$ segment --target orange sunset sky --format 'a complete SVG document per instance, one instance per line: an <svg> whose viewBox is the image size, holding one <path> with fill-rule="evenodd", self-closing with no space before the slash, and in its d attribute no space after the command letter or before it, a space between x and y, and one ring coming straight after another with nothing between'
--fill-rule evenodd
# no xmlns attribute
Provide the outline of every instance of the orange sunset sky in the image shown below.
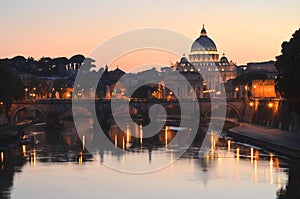
<svg viewBox="0 0 300 199"><path fill-rule="evenodd" d="M10 58L17 55L30 56L38 59L44 56L57 57L61 56L70 57L75 54L82 54L86 56L99 44L117 34L134 29L146 27L156 27L170 29L185 35L193 40L199 36L203 23L205 26L209 37L215 41L219 54L225 53L228 58L240 65L248 62L273 60L280 52L282 42L290 39L295 30L300 28L300 14L299 10L300 0L288 0L284 1L274 0L267 0L263 1L257 0L248 1L234 0L223 1L219 0L210 1L196 0L188 0L184 1L170 0L159 1L133 0L120 1L96 0L51 0L38 1L32 0L23 1L11 0L3 0L0 7L0 22L1 26L0 41L0 58ZM154 62L161 62L165 64L176 61L177 57L164 52L162 57L158 52L146 52L147 56L129 54L126 58L121 58L112 64L113 69L116 65L125 70L131 70L133 66L139 63L139 59L152 58Z"/></svg>

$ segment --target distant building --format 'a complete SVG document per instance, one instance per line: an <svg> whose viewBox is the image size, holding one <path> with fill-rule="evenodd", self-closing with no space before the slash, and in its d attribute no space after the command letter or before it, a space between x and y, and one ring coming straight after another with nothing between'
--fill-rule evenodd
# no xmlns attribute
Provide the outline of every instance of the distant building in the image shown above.
<svg viewBox="0 0 300 199"><path fill-rule="evenodd" d="M242 71L245 73L256 72L261 72L265 74L266 74L269 79L276 79L278 74L278 72L275 67L275 62L273 61L269 61L265 62L255 62L247 63L247 65L245 66L240 66L246 70Z"/></svg>
<svg viewBox="0 0 300 199"><path fill-rule="evenodd" d="M252 80L251 88L252 92L252 96L255 98L273 98L277 97L277 94L275 90L275 80L273 79L268 79L264 80Z"/></svg>
<svg viewBox="0 0 300 199"><path fill-rule="evenodd" d="M198 73L196 68L188 61L186 57L182 57L180 61L181 62L177 62L172 66L172 70L180 72L186 79L189 83L191 85L187 87L183 87L184 83L180 81L184 81L182 80L178 80L178 76L169 72L169 73L165 74L169 81L170 80L174 82L174 84L172 84L170 89L176 91L178 94L180 98L191 98L194 94L199 98L203 98L203 79L200 73Z"/></svg>
<svg viewBox="0 0 300 199"><path fill-rule="evenodd" d="M262 76L263 74L263 78L261 77L253 78L249 83L248 88L251 93L252 98L276 98L280 97L280 95L275 89L276 80L278 75L278 72L275 67L275 62L273 61L268 61L266 62L254 62L248 63L244 66L239 66L244 69L243 70L243 74L262 74L257 76Z"/></svg>
<svg viewBox="0 0 300 199"><path fill-rule="evenodd" d="M236 78L237 74L237 67L232 61L228 61L228 59L224 54L219 60L219 56L216 45L212 39L207 36L207 33L203 25L203 27L199 37L193 42L189 56L189 60L183 56L180 61L172 65L171 68L181 73L188 80L192 87L183 89L181 88L180 92L181 97L187 97L191 96L191 92L195 92L195 93L198 98L209 97L209 92L212 97L217 97L220 93L220 84L225 83L232 79ZM162 72L167 72L167 68L163 68ZM176 81L174 85L179 84L180 87L180 82Z"/></svg>
<svg viewBox="0 0 300 199"><path fill-rule="evenodd" d="M190 56L189 54L189 59L191 63L194 67L203 77L205 86L206 84L208 88L214 97L219 91L219 87L220 83L226 83L228 80L236 78L237 74L237 67L232 61L228 61L228 59L224 53L220 60L216 45L212 39L207 36L206 30L203 25L200 35L194 42L191 47Z"/></svg>

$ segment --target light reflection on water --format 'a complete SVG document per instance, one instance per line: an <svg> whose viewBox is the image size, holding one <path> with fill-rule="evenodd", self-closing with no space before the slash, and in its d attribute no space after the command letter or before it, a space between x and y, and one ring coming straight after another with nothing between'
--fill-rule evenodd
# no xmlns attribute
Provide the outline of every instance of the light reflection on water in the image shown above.
<svg viewBox="0 0 300 199"><path fill-rule="evenodd" d="M72 126L64 132L51 132L34 135L39 142L37 145L24 145L15 147L10 150L1 151L1 172L0 185L3 198L6 193L13 198L114 198L232 198L275 198L278 190L286 186L288 182L287 161L279 158L275 155L261 151L256 148L241 145L231 140L221 138L218 142L211 131L212 151L203 158L199 158L199 147L195 146L190 148L180 159L170 166L161 170L147 174L134 175L115 171L94 160L84 148L84 144L91 136L86 136L83 143L73 134ZM177 149L168 147L168 141L172 139L172 133L166 126L162 135L158 137L158 141L162 143L163 147L158 149L136 148L133 153L126 152L126 143L132 141L131 132L127 131L120 138L115 134L111 133L111 140L118 146L124 149L124 154L113 154L107 151L97 155L102 156L102 161L117 161L121 166L124 162L155 164L155 162L164 160L173 161ZM143 145L143 140L139 140L140 144Z"/></svg>

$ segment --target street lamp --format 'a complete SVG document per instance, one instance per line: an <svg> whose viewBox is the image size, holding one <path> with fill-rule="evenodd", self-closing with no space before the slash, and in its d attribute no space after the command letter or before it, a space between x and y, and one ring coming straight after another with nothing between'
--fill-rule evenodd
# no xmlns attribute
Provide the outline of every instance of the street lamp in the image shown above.
<svg viewBox="0 0 300 199"><path fill-rule="evenodd" d="M272 102L270 102L269 104L268 102L268 107L270 108L274 108L272 107L274 106Z"/></svg>
<svg viewBox="0 0 300 199"><path fill-rule="evenodd" d="M28 93L29 89L27 87L24 89L25 93L25 98L27 101L28 97Z"/></svg>
<svg viewBox="0 0 300 199"><path fill-rule="evenodd" d="M238 98L238 94L239 88L237 86L235 89L235 98Z"/></svg>
<svg viewBox="0 0 300 199"><path fill-rule="evenodd" d="M253 96L256 97L255 93L256 87L256 85L254 85L253 88Z"/></svg>
<svg viewBox="0 0 300 199"><path fill-rule="evenodd" d="M251 108L250 115L250 123L253 123L253 113L254 109L253 111L254 102L251 101L249 104Z"/></svg>

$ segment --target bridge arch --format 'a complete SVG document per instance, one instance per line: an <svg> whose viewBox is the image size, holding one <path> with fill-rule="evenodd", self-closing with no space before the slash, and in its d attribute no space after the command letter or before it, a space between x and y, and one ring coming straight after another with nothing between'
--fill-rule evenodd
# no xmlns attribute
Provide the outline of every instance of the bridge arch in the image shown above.
<svg viewBox="0 0 300 199"><path fill-rule="evenodd" d="M65 119L67 113L69 113L71 114L67 117L71 117L73 118L73 107L71 106L69 106L65 108L61 111L60 111L58 115L59 119L59 120L64 119ZM92 116L92 111L90 109L83 106L76 106L74 109L78 109L78 113L79 112L84 115L88 116ZM76 111L75 115L77 113Z"/></svg>
<svg viewBox="0 0 300 199"><path fill-rule="evenodd" d="M26 106L21 106L16 108L10 115L11 122L14 124L16 124L17 121L16 120L19 113L24 110L35 110L39 115L40 113L41 119L42 121L46 121L47 120L47 116L46 112L42 109L38 107L34 107L29 105L24 105Z"/></svg>
<svg viewBox="0 0 300 199"><path fill-rule="evenodd" d="M236 117L238 121L243 121L243 118L238 108L233 105L229 103L227 104L219 104L214 107L212 107L213 109L217 109L221 106L226 106L226 118L233 118L230 116L235 116L235 119ZM211 108L209 108L208 109L204 111L204 114L203 112L205 118L207 118L211 116Z"/></svg>
<svg viewBox="0 0 300 199"><path fill-rule="evenodd" d="M155 105L159 105L163 106L166 111L168 115L181 115L182 112L186 112L190 113L192 112L191 108L190 108L184 104L181 107L179 103L161 103L157 102L159 103L152 103L148 104L144 103L142 108L141 105L137 103L138 104L130 104L130 106L132 106L140 113L144 113L148 111L149 111L150 108ZM182 111L183 110L185 111Z"/></svg>
<svg viewBox="0 0 300 199"><path fill-rule="evenodd" d="M122 113L126 113L128 112L127 107L128 109L128 106L122 105L120 106L116 109L114 110L113 114L122 115ZM135 106L130 104L129 107L129 113L132 114L142 114L142 112L139 108L141 107L137 107Z"/></svg>

